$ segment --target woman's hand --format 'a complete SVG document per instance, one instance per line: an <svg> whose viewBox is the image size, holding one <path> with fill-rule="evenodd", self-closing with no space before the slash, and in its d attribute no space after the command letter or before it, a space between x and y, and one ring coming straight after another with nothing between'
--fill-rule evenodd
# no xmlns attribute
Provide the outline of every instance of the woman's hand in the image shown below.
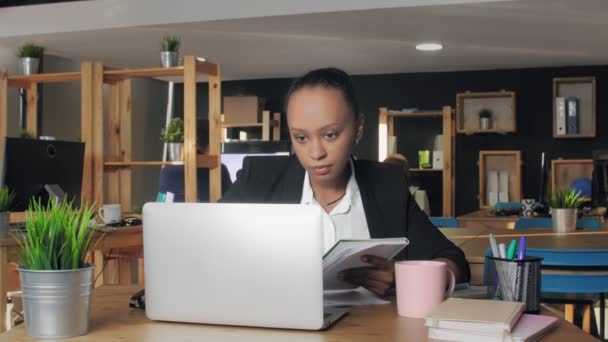
<svg viewBox="0 0 608 342"><path fill-rule="evenodd" d="M339 279L357 286L362 286L378 295L385 296L390 288L394 287L395 275L394 261L388 261L380 257L369 255L363 255L362 261L371 265L367 267L354 268L342 271L338 275Z"/></svg>

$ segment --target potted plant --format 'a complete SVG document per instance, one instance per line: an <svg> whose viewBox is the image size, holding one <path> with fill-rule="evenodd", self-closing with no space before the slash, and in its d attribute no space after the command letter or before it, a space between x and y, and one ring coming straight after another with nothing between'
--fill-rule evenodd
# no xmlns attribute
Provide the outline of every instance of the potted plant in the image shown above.
<svg viewBox="0 0 608 342"><path fill-rule="evenodd" d="M491 124L492 111L488 109L482 109L479 113L479 125L482 130L490 129L492 125Z"/></svg>
<svg viewBox="0 0 608 342"><path fill-rule="evenodd" d="M3 187L0 191L0 239L7 239L9 236L10 223L9 218L10 214L9 210L15 198L15 194L14 191L10 190L6 187Z"/></svg>
<svg viewBox="0 0 608 342"><path fill-rule="evenodd" d="M168 144L167 145L169 153L169 161L178 161L182 160L182 156L184 137L184 124L182 118L172 118L168 126L165 130L161 131L161 137L163 142Z"/></svg>
<svg viewBox="0 0 608 342"><path fill-rule="evenodd" d="M578 209L585 201L585 200L580 191L576 191L570 188L560 191L556 191L552 193L549 201L549 205L551 209L551 213L553 225L553 230L557 233L562 233L575 231L577 219Z"/></svg>
<svg viewBox="0 0 608 342"><path fill-rule="evenodd" d="M21 47L20 47L17 55L20 59L20 69L22 74L27 75L35 74L39 72L39 64L44 52L44 48L37 46L30 42L25 44Z"/></svg>
<svg viewBox="0 0 608 342"><path fill-rule="evenodd" d="M173 67L178 65L180 41L178 37L172 36L167 36L162 39L161 46L161 63L162 67Z"/></svg>
<svg viewBox="0 0 608 342"><path fill-rule="evenodd" d="M95 232L89 225L94 213L94 206L74 209L71 202L63 201L58 203L50 199L46 206L39 200L32 200L25 215L26 233L14 236L18 243L21 262L18 268L22 287L26 327L26 332L30 337L59 339L83 335L88 332L91 293L93 286L93 277L94 265L84 262Z"/></svg>
<svg viewBox="0 0 608 342"><path fill-rule="evenodd" d="M28 131L24 129L22 130L21 130L19 134L19 138L24 139L35 139L34 135Z"/></svg>

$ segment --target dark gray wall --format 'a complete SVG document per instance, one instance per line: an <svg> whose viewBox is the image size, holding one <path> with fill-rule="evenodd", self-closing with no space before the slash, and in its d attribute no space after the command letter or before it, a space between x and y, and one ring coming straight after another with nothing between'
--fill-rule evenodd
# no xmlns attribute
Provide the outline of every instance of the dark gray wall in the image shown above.
<svg viewBox="0 0 608 342"><path fill-rule="evenodd" d="M438 109L445 105L455 106L457 93L467 91L497 91L502 89L516 91L518 133L505 135L491 134L466 136L456 135L456 212L461 214L478 209L478 170L477 161L480 150L522 150L523 164L523 197L536 197L538 193L538 182L540 170L540 152L548 152L548 159L565 158L590 158L592 149L608 148L608 137L606 133L608 100L603 85L604 80L608 79L608 66L590 66L583 67L542 68L502 70L353 76L353 79L362 111L366 114L365 135L356 150L356 156L365 159L377 159L377 140L378 108L383 106L395 109L416 107L420 109ZM557 77L572 77L576 76L595 76L597 81L597 137L593 139L552 139L552 78ZM398 137L398 151L417 164L417 151L421 149L432 149L432 137L440 131L438 124L424 120L414 121L407 120L396 123L396 133ZM267 98L267 108L273 111L283 111L283 98L291 79L269 79L265 80L231 81L222 83L222 95L251 94ZM415 181L424 185L431 198L431 205L435 213L440 206L441 177L437 175L416 176ZM206 116L207 84L199 84L199 116ZM176 95L178 113L181 109L181 87Z"/></svg>

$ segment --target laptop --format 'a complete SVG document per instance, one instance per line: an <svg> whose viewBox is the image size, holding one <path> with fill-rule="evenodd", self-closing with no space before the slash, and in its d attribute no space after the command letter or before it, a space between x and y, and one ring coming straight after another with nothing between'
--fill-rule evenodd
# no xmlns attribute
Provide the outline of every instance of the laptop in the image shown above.
<svg viewBox="0 0 608 342"><path fill-rule="evenodd" d="M277 328L314 330L325 329L348 311L341 308L324 308L323 302L321 213L319 208L294 204L229 204L207 203L146 203L143 209L143 227L146 314L149 319L167 321Z"/></svg>

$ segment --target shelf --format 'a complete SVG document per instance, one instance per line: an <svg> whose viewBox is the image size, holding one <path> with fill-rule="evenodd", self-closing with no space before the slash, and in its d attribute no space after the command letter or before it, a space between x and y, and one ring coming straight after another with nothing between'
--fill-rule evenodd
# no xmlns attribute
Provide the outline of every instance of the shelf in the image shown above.
<svg viewBox="0 0 608 342"><path fill-rule="evenodd" d="M7 81L9 87L18 88L27 88L27 85L31 83L54 83L74 81L81 81L81 72L67 72L65 73L52 73L42 74L22 75L18 75L8 76Z"/></svg>
<svg viewBox="0 0 608 342"><path fill-rule="evenodd" d="M596 136L596 82L595 77L575 77L571 78L553 78L553 137L556 139L581 138L592 138ZM564 104L564 115L560 123L558 119L556 101L557 97L573 97L577 98L577 125L579 134L567 134L568 108L567 104Z"/></svg>
<svg viewBox="0 0 608 342"><path fill-rule="evenodd" d="M184 165L183 161L121 161L105 161L104 166L108 168L121 168L135 166L152 166L175 165ZM212 155L197 155L197 168L217 168L219 165L218 156Z"/></svg>
<svg viewBox="0 0 608 342"><path fill-rule="evenodd" d="M104 70L104 78L107 80L119 80L137 77L150 78L180 76L184 76L185 69L183 65L182 66L178 66L166 68L162 67L147 68L129 69L116 69ZM218 74L218 66L212 63L196 60L196 65L197 73L205 74L214 76Z"/></svg>
<svg viewBox="0 0 608 342"><path fill-rule="evenodd" d="M429 111L409 112L399 111L389 110L388 112L388 116L391 117L408 117L412 118L421 117L419 118L428 117L433 117L442 118L443 116L443 112L441 111Z"/></svg>
<svg viewBox="0 0 608 342"><path fill-rule="evenodd" d="M551 161L551 191L562 190L570 186L575 179L582 178L592 179L593 167L593 159L559 159Z"/></svg>
<svg viewBox="0 0 608 342"><path fill-rule="evenodd" d="M412 168L411 167L410 172L441 172L444 170L442 169L423 168Z"/></svg>
<svg viewBox="0 0 608 342"><path fill-rule="evenodd" d="M508 172L508 181L507 190L508 202L517 202L521 201L522 193L521 160L521 151L479 151L479 203L480 209L483 209L492 207L489 197L488 180L487 176L489 171L504 171ZM495 181L497 184L492 184L495 192L501 191L500 180L500 174ZM490 180L493 183L495 182Z"/></svg>
<svg viewBox="0 0 608 342"><path fill-rule="evenodd" d="M222 124L222 128L239 128L256 127L263 127L263 123L252 123L250 124Z"/></svg>
<svg viewBox="0 0 608 342"><path fill-rule="evenodd" d="M505 90L497 92L480 92L476 93L468 92L457 94L456 100L457 104L456 117L456 128L458 133L468 134L487 133L497 133L501 134L514 133L517 131L516 108L516 97L515 92ZM481 129L479 121L479 112L484 109L488 109L492 112L491 125L491 129Z"/></svg>

